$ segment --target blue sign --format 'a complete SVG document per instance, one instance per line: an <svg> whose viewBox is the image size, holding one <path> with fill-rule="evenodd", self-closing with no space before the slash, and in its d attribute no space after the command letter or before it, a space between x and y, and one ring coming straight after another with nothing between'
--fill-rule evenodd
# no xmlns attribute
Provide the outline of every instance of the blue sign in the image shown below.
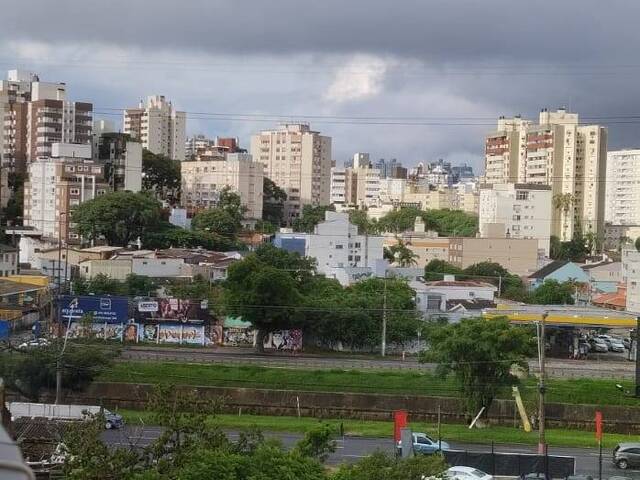
<svg viewBox="0 0 640 480"><path fill-rule="evenodd" d="M9 321L5 320L0 320L0 339L8 339L9 337L10 328Z"/></svg>
<svg viewBox="0 0 640 480"><path fill-rule="evenodd" d="M94 322L109 323L126 323L128 319L128 298L115 296L73 296L68 295L60 297L59 305L59 313L63 321L78 321L86 315L91 315Z"/></svg>

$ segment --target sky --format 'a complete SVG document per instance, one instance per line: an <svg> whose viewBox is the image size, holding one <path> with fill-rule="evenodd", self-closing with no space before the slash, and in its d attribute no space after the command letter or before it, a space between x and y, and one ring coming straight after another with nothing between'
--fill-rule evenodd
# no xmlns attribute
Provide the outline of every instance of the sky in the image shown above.
<svg viewBox="0 0 640 480"><path fill-rule="evenodd" d="M240 137L241 146L248 147L251 134L286 121L303 121L333 139L333 157L340 165L356 152L369 152L372 159L396 158L408 166L440 158L482 169L484 134L492 130L499 115L522 115L535 120L541 108L565 107L580 114L581 121L608 125L610 149L640 146L640 28L640 2L632 0L541 0L533 2L494 0L300 0L111 0L103 3L84 0L20 0L20 8L3 8L0 17L0 69L21 68L38 72L42 81L66 81L70 99L93 102L96 117L122 122L119 109L134 106L147 95L163 94L188 115L187 133Z"/></svg>

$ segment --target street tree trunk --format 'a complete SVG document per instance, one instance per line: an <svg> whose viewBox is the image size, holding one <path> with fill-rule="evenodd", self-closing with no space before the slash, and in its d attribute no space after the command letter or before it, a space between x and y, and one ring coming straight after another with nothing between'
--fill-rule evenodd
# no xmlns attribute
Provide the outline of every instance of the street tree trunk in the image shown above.
<svg viewBox="0 0 640 480"><path fill-rule="evenodd" d="M264 340L268 332L264 329L259 327L256 331L256 339L255 348L257 353L264 353Z"/></svg>

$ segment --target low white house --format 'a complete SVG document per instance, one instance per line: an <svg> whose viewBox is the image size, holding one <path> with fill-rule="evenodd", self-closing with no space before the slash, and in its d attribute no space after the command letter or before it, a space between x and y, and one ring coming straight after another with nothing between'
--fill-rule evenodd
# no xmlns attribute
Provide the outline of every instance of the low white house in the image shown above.
<svg viewBox="0 0 640 480"><path fill-rule="evenodd" d="M497 287L491 284L474 280L455 280L454 275L446 275L443 280L425 282L421 281L413 281L408 284L416 292L415 301L417 310L421 312L426 316L434 314L443 313L469 314L478 314L481 309L495 306L495 295L497 291Z"/></svg>

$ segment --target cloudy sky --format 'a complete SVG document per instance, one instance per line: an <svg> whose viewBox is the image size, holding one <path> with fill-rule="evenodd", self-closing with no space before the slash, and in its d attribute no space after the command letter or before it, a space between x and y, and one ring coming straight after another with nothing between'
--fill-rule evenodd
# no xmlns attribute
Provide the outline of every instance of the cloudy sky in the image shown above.
<svg viewBox="0 0 640 480"><path fill-rule="evenodd" d="M18 8L3 8L0 17L0 69L25 68L39 72L42 80L66 81L72 99L93 102L96 116L121 121L118 109L134 105L144 96L163 93L189 114L188 132L239 137L246 147L250 133L276 125L280 121L309 121L314 128L333 137L333 156L340 164L356 151L369 151L373 158L396 157L408 165L440 158L482 166L483 133L491 129L497 116L519 114L535 118L540 108L565 106L581 114L585 122L597 120L610 126L610 148L640 146L640 28L640 2L632 0L550 0L530 2L507 0L268 0L114 0L99 2L80 0L21 0Z"/></svg>

